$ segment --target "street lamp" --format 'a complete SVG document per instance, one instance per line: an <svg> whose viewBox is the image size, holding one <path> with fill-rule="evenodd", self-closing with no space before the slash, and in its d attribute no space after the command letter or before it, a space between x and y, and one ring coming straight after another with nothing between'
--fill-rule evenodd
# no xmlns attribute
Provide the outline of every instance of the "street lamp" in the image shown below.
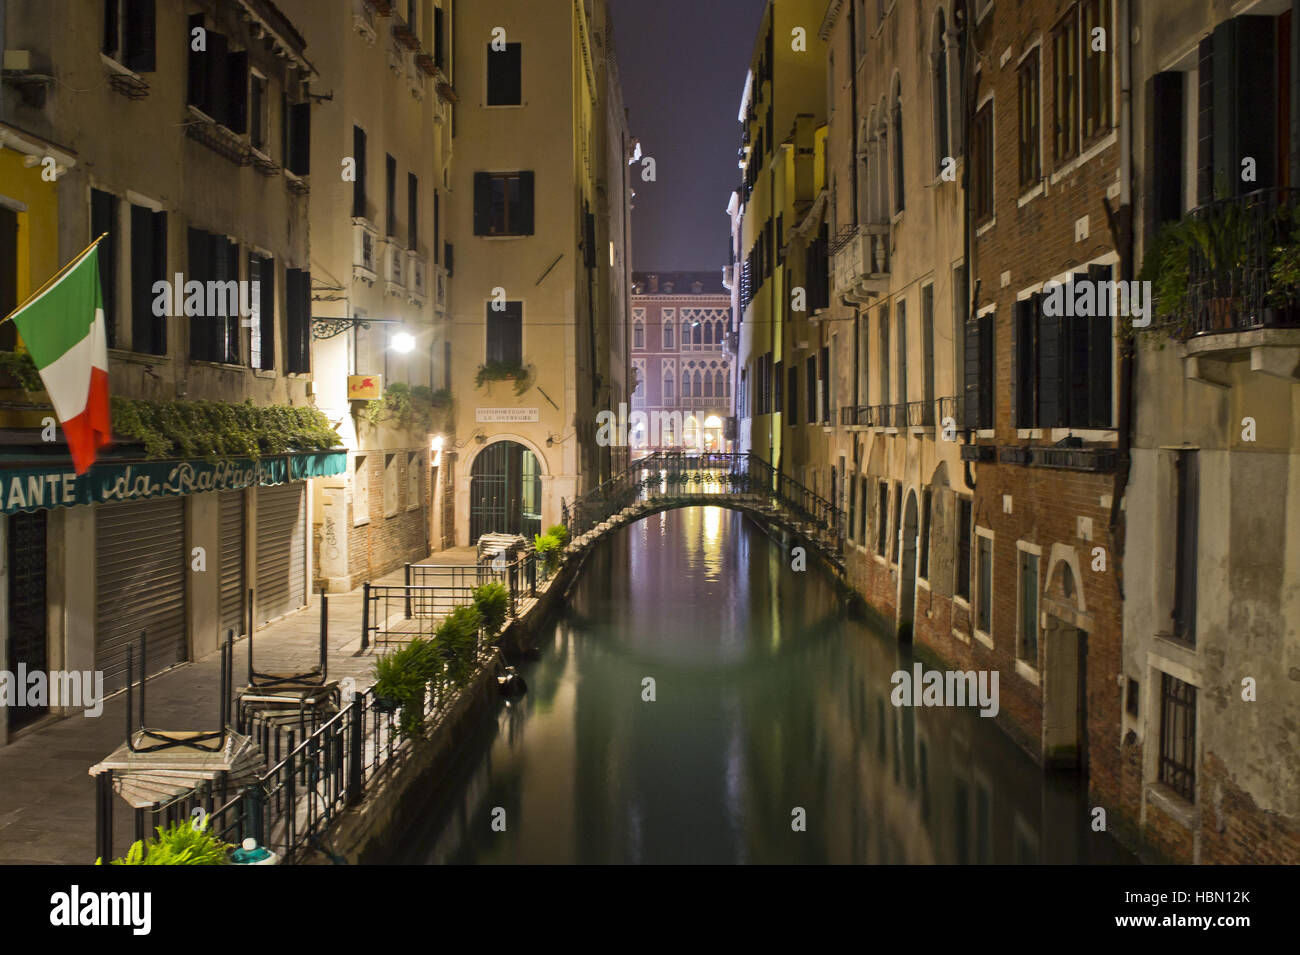
<svg viewBox="0 0 1300 955"><path fill-rule="evenodd" d="M407 354L413 351L415 347L415 340L414 336L407 332L398 332L392 338L390 344L392 349L399 354Z"/></svg>

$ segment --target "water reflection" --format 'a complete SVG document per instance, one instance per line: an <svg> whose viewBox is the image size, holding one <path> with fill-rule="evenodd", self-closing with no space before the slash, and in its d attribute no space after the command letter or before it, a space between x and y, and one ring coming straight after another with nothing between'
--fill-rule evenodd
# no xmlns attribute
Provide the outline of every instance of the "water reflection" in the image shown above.
<svg viewBox="0 0 1300 955"><path fill-rule="evenodd" d="M544 640L542 658L524 669L530 693L485 726L425 808L420 825L396 839L392 859L404 862L806 862L937 863L1120 862L1130 859L1108 836L1090 831L1088 809L1072 777L1046 776L975 709L895 708L889 701L891 673L912 667L911 655L842 611L830 580L816 567L796 574L778 547L737 512L697 507L652 515L593 550L571 605ZM495 809L504 809L505 832L493 830ZM792 818L802 809L807 831L793 831ZM653 680L654 702L645 701L648 677Z"/></svg>

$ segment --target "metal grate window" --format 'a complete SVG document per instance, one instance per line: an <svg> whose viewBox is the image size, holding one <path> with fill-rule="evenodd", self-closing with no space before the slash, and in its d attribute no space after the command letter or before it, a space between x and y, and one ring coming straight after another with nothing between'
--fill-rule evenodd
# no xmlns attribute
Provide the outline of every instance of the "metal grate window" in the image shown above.
<svg viewBox="0 0 1300 955"><path fill-rule="evenodd" d="M1195 746L1196 688L1168 674L1162 674L1161 695L1161 726L1159 772L1159 781L1167 785L1188 801L1195 802Z"/></svg>

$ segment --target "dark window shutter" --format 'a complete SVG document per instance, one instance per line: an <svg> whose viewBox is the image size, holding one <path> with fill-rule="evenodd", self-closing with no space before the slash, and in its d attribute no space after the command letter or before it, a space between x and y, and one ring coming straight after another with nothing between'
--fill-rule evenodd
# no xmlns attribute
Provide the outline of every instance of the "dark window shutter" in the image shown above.
<svg viewBox="0 0 1300 955"><path fill-rule="evenodd" d="M296 175L307 176L310 172L310 101L290 105L289 117L289 133L290 139L289 170Z"/></svg>
<svg viewBox="0 0 1300 955"><path fill-rule="evenodd" d="M973 430L979 428L980 392L980 326L977 320L965 323L964 390L964 427Z"/></svg>
<svg viewBox="0 0 1300 955"><path fill-rule="evenodd" d="M275 259L268 257L260 260L260 305L259 323L260 327L260 368L265 370L274 369L276 356L275 324L276 292Z"/></svg>
<svg viewBox="0 0 1300 955"><path fill-rule="evenodd" d="M413 173L408 171L408 250L418 251L419 230L418 225L418 177Z"/></svg>
<svg viewBox="0 0 1300 955"><path fill-rule="evenodd" d="M1093 315L1077 315L1065 320L1069 331L1068 348L1066 352L1067 370L1066 387L1068 395L1066 425L1073 428L1087 427L1089 419L1089 347L1091 327L1096 323L1110 320L1097 318ZM1075 273L1072 278L1071 292L1089 281L1089 273Z"/></svg>
<svg viewBox="0 0 1300 955"><path fill-rule="evenodd" d="M519 206L517 219L513 230L514 234L527 235L533 235L534 229L535 175L533 171L520 171L519 176Z"/></svg>
<svg viewBox="0 0 1300 955"><path fill-rule="evenodd" d="M353 189L352 217L367 218L366 201L366 132L359 127L354 126L353 145L353 157L355 165L355 177Z"/></svg>
<svg viewBox="0 0 1300 955"><path fill-rule="evenodd" d="M206 37L207 52L199 55L206 57L207 101L210 107L208 113L219 123L228 127L230 122L230 106L228 82L229 55L227 38L222 34L209 30Z"/></svg>
<svg viewBox="0 0 1300 955"><path fill-rule="evenodd" d="M1179 220L1182 212L1183 182L1182 130L1184 115L1184 73L1167 70L1148 79L1146 102L1146 124L1152 159L1148 166L1146 221L1148 241L1162 223Z"/></svg>
<svg viewBox="0 0 1300 955"><path fill-rule="evenodd" d="M1277 54L1276 19L1269 16L1241 16L1232 21L1235 25L1236 88L1234 99L1236 107L1230 120L1236 124L1235 166L1232 172L1237 194L1272 188L1277 185ZM1241 178L1241 162L1245 156L1256 160L1256 178L1254 182L1243 182Z"/></svg>
<svg viewBox="0 0 1300 955"><path fill-rule="evenodd" d="M454 273L454 248L452 242L445 242L444 249L443 261L448 276L451 277Z"/></svg>
<svg viewBox="0 0 1300 955"><path fill-rule="evenodd" d="M390 154L386 154L386 227L385 234L390 237L396 235L397 227L396 192L397 188L397 168L396 159Z"/></svg>
<svg viewBox="0 0 1300 955"><path fill-rule="evenodd" d="M1062 316L1048 316L1040 309L1037 316L1038 364L1037 374L1038 388L1038 426L1045 428L1059 427L1062 422L1062 328L1064 320Z"/></svg>
<svg viewBox="0 0 1300 955"><path fill-rule="evenodd" d="M210 308L205 311L204 324L206 331L208 360L223 363L226 359L226 319ZM232 278L227 261L228 245L224 235L208 234L208 256L211 267L210 277L215 282L224 282ZM204 296L206 302L211 296Z"/></svg>
<svg viewBox="0 0 1300 955"><path fill-rule="evenodd" d="M167 256L167 212L161 211L152 214L152 223L153 281L169 278ZM166 355L168 350L167 339L168 315L152 315L152 330L151 353L157 355Z"/></svg>
<svg viewBox="0 0 1300 955"><path fill-rule="evenodd" d="M225 360L232 364L241 364L241 317L237 305L232 314L228 315L225 320ZM237 242L226 241L227 279L239 281L239 246Z"/></svg>
<svg viewBox="0 0 1300 955"><path fill-rule="evenodd" d="M1215 85L1214 68L1214 36L1209 36L1200 41L1198 52L1198 109L1197 132L1197 204L1201 205L1210 202L1214 196L1214 89Z"/></svg>
<svg viewBox="0 0 1300 955"><path fill-rule="evenodd" d="M193 30L204 27L206 21L202 13L189 16L186 37L188 84L187 102L211 116L211 107L207 75L208 53L194 50L192 46Z"/></svg>
<svg viewBox="0 0 1300 955"><path fill-rule="evenodd" d="M522 301L507 301L503 310L494 309L491 302L486 304L487 329L486 358L487 362L498 362L516 366L522 364Z"/></svg>
<svg viewBox="0 0 1300 955"><path fill-rule="evenodd" d="M988 313L980 319L980 416L982 428L989 429L995 426L994 414L995 378L995 313Z"/></svg>
<svg viewBox="0 0 1300 955"><path fill-rule="evenodd" d="M117 198L109 193L91 189L91 240L96 239L102 234L108 233L98 246L98 261L105 318L108 348L116 348L117 260ZM0 310L6 310L1 302Z"/></svg>
<svg viewBox="0 0 1300 955"><path fill-rule="evenodd" d="M1112 388L1115 362L1113 349L1112 318L1109 314L1110 304L1108 299L1106 310L1107 314L1090 320L1088 351L1089 425L1095 428L1112 428ZM1109 282L1112 278L1112 268L1108 266L1094 266L1089 268L1089 277L1096 282Z"/></svg>
<svg viewBox="0 0 1300 955"><path fill-rule="evenodd" d="M491 106L510 105L518 105L522 103L521 74L521 53L522 45L518 43L507 43L504 50L494 50L490 43L487 48L488 76L487 105Z"/></svg>
<svg viewBox="0 0 1300 955"><path fill-rule="evenodd" d="M1012 391L1013 403L1013 419L1017 428L1035 428L1035 380L1036 364L1034 352L1035 298L1017 302L1012 330L1012 352L1015 357L1015 366L1012 377L1015 385Z"/></svg>
<svg viewBox="0 0 1300 955"><path fill-rule="evenodd" d="M102 52L111 56L119 49L118 20L117 14L118 0L102 0L104 24L102 40Z"/></svg>
<svg viewBox="0 0 1300 955"><path fill-rule="evenodd" d="M154 233L153 222L153 212L149 208L132 204L131 209L131 252L130 271L131 275L132 329L131 349L136 352L145 353L151 352L153 319L152 310L153 299L152 284L157 278L154 274L155 258L153 248Z"/></svg>
<svg viewBox="0 0 1300 955"><path fill-rule="evenodd" d="M202 230L190 228L187 234L187 261L186 280L203 283L210 279L208 234ZM189 356L191 360L208 360L207 323L201 314L189 316Z"/></svg>
<svg viewBox="0 0 1300 955"><path fill-rule="evenodd" d="M441 69L445 67L444 40L444 14L442 8L434 7L434 46L433 55L436 68Z"/></svg>
<svg viewBox="0 0 1300 955"><path fill-rule="evenodd" d="M156 67L155 47L156 43L156 31L155 0L127 0L125 13L126 27L124 66L136 72L153 72Z"/></svg>
<svg viewBox="0 0 1300 955"><path fill-rule="evenodd" d="M491 197L492 187L491 174L484 172L475 172L474 177L474 235L490 235L491 217Z"/></svg>
<svg viewBox="0 0 1300 955"><path fill-rule="evenodd" d="M234 133L247 133L248 111L248 51L237 51L230 54L227 59L226 76L227 125Z"/></svg>
<svg viewBox="0 0 1300 955"><path fill-rule="evenodd" d="M286 371L290 373L307 373L310 369L310 272L298 269L286 269L286 337L287 341L286 362Z"/></svg>

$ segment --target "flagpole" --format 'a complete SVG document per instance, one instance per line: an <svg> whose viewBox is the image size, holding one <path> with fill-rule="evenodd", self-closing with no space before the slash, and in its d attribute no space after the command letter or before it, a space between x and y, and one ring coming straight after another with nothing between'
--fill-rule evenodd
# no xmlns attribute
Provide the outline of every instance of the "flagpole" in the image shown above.
<svg viewBox="0 0 1300 955"><path fill-rule="evenodd" d="M95 239L84 249L62 267L49 279L2 319L0 319L0 324L10 321L14 315L20 312L49 288L78 263L110 233L104 232Z"/></svg>

